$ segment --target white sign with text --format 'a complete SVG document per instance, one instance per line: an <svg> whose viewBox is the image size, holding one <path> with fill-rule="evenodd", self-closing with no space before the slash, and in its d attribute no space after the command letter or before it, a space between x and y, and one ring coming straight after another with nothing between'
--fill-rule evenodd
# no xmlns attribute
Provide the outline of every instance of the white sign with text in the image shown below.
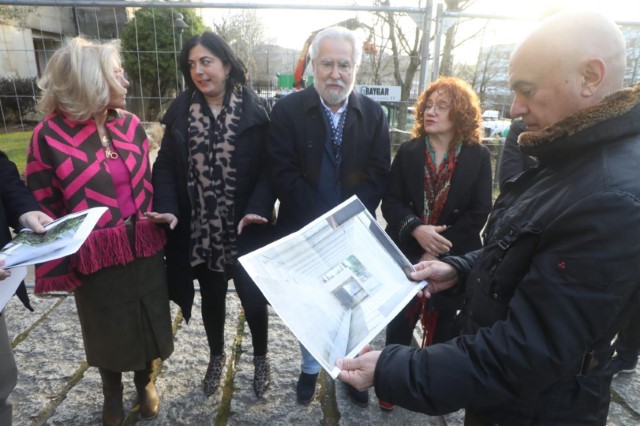
<svg viewBox="0 0 640 426"><path fill-rule="evenodd" d="M376 101L397 102L401 100L401 86L388 86L366 85L359 85L358 90L361 94L369 97Z"/></svg>

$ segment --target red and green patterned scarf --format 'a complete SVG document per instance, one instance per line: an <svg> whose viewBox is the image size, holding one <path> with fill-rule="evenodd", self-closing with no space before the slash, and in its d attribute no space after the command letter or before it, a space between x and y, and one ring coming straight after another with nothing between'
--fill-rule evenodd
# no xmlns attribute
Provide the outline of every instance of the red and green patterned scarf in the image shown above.
<svg viewBox="0 0 640 426"><path fill-rule="evenodd" d="M425 157L423 186L424 194L424 210L421 219L425 224L432 225L437 225L441 213L446 203L450 187L451 180L456 168L462 144L458 143L453 144L445 154L442 161L438 167L436 164L435 152L429 141L428 135L425 138Z"/></svg>
<svg viewBox="0 0 640 426"><path fill-rule="evenodd" d="M435 151L430 143L428 136L425 136L425 157L423 186L424 200L424 210L421 216L423 223L429 225L438 225L439 218L446 203L450 188L451 180L456 168L462 144L460 142L453 144L445 154L441 163L437 167ZM409 318L415 318L416 313L420 313L423 336L422 347L431 346L438 319L438 311L428 310L428 299L414 299L414 303L410 310Z"/></svg>

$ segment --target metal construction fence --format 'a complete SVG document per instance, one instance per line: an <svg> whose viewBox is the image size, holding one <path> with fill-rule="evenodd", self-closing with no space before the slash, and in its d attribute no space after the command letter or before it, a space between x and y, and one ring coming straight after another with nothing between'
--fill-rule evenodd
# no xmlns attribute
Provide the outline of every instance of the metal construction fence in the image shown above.
<svg viewBox="0 0 640 426"><path fill-rule="evenodd" d="M357 74L357 85L399 86L398 76L407 89L400 100L380 101L388 116L394 144L406 139L414 121L411 107L420 91L445 68L446 37L454 23L461 35L466 26L476 26L475 30L466 31L467 45L475 43L472 49L458 41L450 46L449 59L471 57L472 61L453 63L446 72L469 81L480 95L483 107L502 119L508 115L511 96L507 83L508 58L514 45L503 36L515 25L533 25L534 19L444 11L440 0L420 0L410 7L341 5L335 4L316 5L300 2L294 5L255 3L191 1L178 2L106 0L38 0L0 1L0 140L15 133L24 138L41 117L36 108L39 91L37 83L50 57L66 38L80 35L101 41L118 40L124 59L124 68L130 82L127 108L136 114L147 124L152 141L158 142L163 132L158 123L163 113L184 86L178 63L179 54L184 40L205 30L213 30L226 38L247 66L250 86L272 104L295 88L294 74L311 35L324 26L339 24L359 30L363 35L363 60ZM627 85L635 84L640 78L640 23L621 23L628 45ZM281 46L266 28L264 19L271 24L271 31L286 32L298 20L303 20L309 34L291 32L292 47ZM491 148L497 161L503 136L488 124L485 141ZM391 50L391 33L405 50ZM308 66L303 83L312 84ZM389 25L390 19L397 23L395 28Z"/></svg>
<svg viewBox="0 0 640 426"><path fill-rule="evenodd" d="M290 4L190 1L179 2L107 0L20 0L0 1L0 132L6 133L15 128L26 129L38 119L36 104L39 91L36 83L51 56L65 38L79 35L98 40L119 40L128 77L130 81L128 108L146 122L156 122L184 85L177 60L183 40L206 29L213 30L224 36L247 65L251 85L259 95L272 102L293 88L295 70L308 37L324 26L337 24L360 30L365 40L363 60L358 72L357 83L367 85L404 86L402 100L386 104L392 128L410 129L412 119L404 115L424 86L442 71L469 81L480 95L483 107L496 112L501 118L507 116L511 96L507 82L508 57L515 43L507 36L515 24L521 27L535 23L535 19L445 11L441 0L419 0L411 7L340 5L333 2L325 5L304 3ZM620 23L628 40L628 69L626 83L630 85L640 80L640 23ZM274 38L274 32L286 33L290 27L291 31L289 47L281 46ZM301 20L309 30L305 35L293 31L294 21ZM454 24L458 35L449 40L448 36ZM304 82L311 84L308 68ZM392 42L405 49L392 49ZM396 23L392 30L389 23L392 19ZM264 21L272 24L268 31Z"/></svg>
<svg viewBox="0 0 640 426"><path fill-rule="evenodd" d="M231 3L178 2L94 1L89 5L84 1L26 1L0 2L0 131L6 133L16 128L24 130L39 119L35 106L39 93L37 78L41 76L49 59L65 38L79 35L98 40L119 40L124 59L125 71L131 84L128 96L128 108L146 122L158 121L162 113L185 85L179 69L178 59L183 40L204 30L227 31L226 38L247 66L250 84L258 94L272 103L292 89L294 72L305 40L299 39L299 49L286 48L270 42L267 35L249 33L262 24L256 16L245 13L266 5ZM356 18L348 20L358 22L358 15L384 12L401 13L419 13L421 8L365 7L350 7L332 6L331 10L350 10ZM371 81L367 74L370 67L365 59L359 73L360 81ZM226 8L227 20L216 25L213 18ZM388 109L393 113L398 105L388 105ZM303 5L292 8L309 9ZM310 82L307 70L305 81ZM407 106L413 102L406 101Z"/></svg>

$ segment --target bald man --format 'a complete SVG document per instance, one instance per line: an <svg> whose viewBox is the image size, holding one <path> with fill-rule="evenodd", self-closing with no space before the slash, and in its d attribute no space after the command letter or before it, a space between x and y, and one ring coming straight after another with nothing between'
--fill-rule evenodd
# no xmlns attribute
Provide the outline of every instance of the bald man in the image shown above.
<svg viewBox="0 0 640 426"><path fill-rule="evenodd" d="M524 152L537 158L540 165L508 183L496 203L484 233L485 248L465 256L418 264L414 279L428 279L427 294L441 291L466 292L467 300L460 319L463 334L454 340L421 350L390 345L381 352L369 352L353 360L337 360L341 371L339 378L361 389L374 385L379 399L431 415L439 415L466 408L465 425L605 425L609 406L611 374L606 371L612 351L610 342L640 299L640 181L636 176L640 167L640 86L622 90L626 47L621 33L614 23L596 13L571 11L548 18L513 51L509 67L510 84L515 94L510 114L522 117L528 129L518 140Z"/></svg>

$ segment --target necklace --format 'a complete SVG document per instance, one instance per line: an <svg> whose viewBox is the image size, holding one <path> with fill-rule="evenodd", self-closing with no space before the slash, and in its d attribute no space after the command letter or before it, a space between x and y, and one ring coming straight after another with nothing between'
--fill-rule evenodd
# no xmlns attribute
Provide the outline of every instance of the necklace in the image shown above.
<svg viewBox="0 0 640 426"><path fill-rule="evenodd" d="M106 135L105 135L101 137L101 143L103 147L105 150L105 156L110 159L114 160L118 158L118 153L111 149L111 142L110 138Z"/></svg>

